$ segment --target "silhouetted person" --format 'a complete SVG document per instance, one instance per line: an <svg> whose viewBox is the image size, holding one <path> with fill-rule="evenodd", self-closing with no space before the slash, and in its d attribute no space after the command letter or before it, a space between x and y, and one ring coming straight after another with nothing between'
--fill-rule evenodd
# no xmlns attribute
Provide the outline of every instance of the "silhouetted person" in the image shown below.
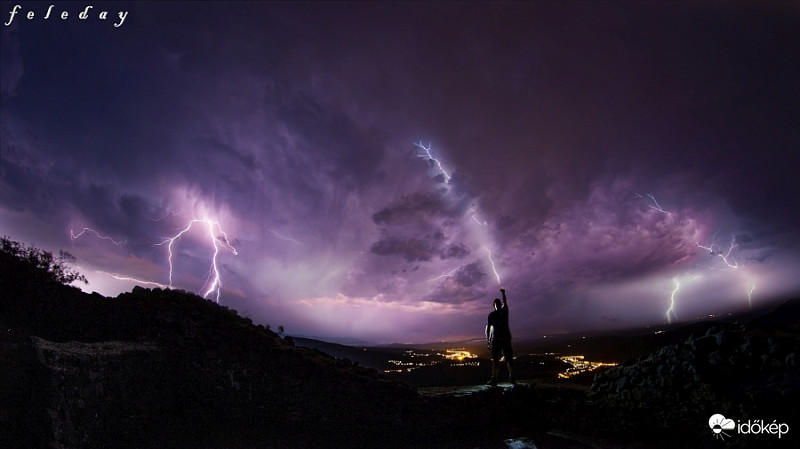
<svg viewBox="0 0 800 449"><path fill-rule="evenodd" d="M492 386L497 386L497 375L499 371L501 357L505 357L511 383L515 385L515 380L513 374L513 350L511 344L511 334L508 319L509 312L505 290L505 288L500 289L503 297L502 304L500 298L495 298L493 304L495 310L488 315L488 322L485 330L488 346L490 348L492 357L492 376L488 384Z"/></svg>

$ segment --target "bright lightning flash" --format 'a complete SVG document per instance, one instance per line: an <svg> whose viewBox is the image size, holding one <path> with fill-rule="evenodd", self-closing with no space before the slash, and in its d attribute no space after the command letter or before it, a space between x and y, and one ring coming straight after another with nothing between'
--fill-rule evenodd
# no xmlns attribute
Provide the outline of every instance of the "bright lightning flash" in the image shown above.
<svg viewBox="0 0 800 449"><path fill-rule="evenodd" d="M672 324L672 316L677 320L678 318L675 312L675 295L679 290L681 285L677 276L673 280L674 288L671 293L670 298L670 305L666 312L666 316L668 323Z"/></svg>
<svg viewBox="0 0 800 449"><path fill-rule="evenodd" d="M670 325L674 320L679 320L676 311L676 298L677 294L682 287L680 276L676 276L672 279L674 287L670 294L670 303L669 307L665 313L666 319ZM700 275L693 274L683 275L688 280L692 280L697 279L701 277Z"/></svg>
<svg viewBox="0 0 800 449"><path fill-rule="evenodd" d="M496 269L494 262L492 258L492 254L488 247L484 247L485 251L487 252L488 258L489 261L493 272L497 280L499 286L501 284L500 277Z"/></svg>
<svg viewBox="0 0 800 449"><path fill-rule="evenodd" d="M127 281L131 281L142 284L147 285L152 285L164 289L169 288L169 286L156 282L142 280L128 276L116 273L111 273L103 271L97 271L98 273L106 275L118 280Z"/></svg>
<svg viewBox="0 0 800 449"><path fill-rule="evenodd" d="M217 264L217 258L221 246L230 250L234 255L238 255L237 250L232 246L226 233L222 230L221 226L218 222L207 219L196 219L190 221L187 226L174 236L156 245L160 246L168 242L169 282L170 289L173 284L173 245L177 239L190 230L195 223L205 223L208 227L208 235L214 250L211 262L210 272L206 284L208 287L203 295L206 298L213 293L215 294L215 301L218 302L221 294L222 284L221 276ZM215 228L218 232L215 236Z"/></svg>
<svg viewBox="0 0 800 449"><path fill-rule="evenodd" d="M420 141L419 143L415 143L415 146L423 150L425 154L419 154L418 157L424 158L434 162L438 169L442 174L444 176L445 182L449 184L451 177L445 170L442 165L440 161L432 156L431 151L431 146L430 142L426 148Z"/></svg>

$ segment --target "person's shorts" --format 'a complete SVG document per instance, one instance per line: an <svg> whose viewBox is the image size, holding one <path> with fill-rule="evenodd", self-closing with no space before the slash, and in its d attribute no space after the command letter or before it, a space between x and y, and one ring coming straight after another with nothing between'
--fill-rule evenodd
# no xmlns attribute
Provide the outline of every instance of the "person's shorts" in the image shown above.
<svg viewBox="0 0 800 449"><path fill-rule="evenodd" d="M492 345L492 360L498 363L503 355L506 361L513 360L513 350L511 345L511 341L495 341Z"/></svg>

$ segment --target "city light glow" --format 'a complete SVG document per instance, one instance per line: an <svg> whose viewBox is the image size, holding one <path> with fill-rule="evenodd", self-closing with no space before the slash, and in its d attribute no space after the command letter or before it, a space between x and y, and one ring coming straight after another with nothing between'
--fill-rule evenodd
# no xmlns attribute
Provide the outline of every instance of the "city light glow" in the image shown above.
<svg viewBox="0 0 800 449"><path fill-rule="evenodd" d="M447 349L444 358L451 360L463 361L464 359L477 358L477 355L473 354L466 350L462 348L463 349Z"/></svg>
<svg viewBox="0 0 800 449"><path fill-rule="evenodd" d="M608 367L617 366L618 363L601 362L585 360L584 355L573 355L569 356L561 356L556 357L572 366L565 371L558 374L558 378L564 378L564 379L572 377L582 373L592 371L602 367Z"/></svg>

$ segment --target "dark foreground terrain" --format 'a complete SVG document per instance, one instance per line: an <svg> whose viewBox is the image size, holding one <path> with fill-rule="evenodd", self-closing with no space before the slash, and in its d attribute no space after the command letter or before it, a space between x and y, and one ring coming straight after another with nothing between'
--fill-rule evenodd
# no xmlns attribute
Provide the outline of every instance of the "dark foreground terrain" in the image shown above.
<svg viewBox="0 0 800 449"><path fill-rule="evenodd" d="M91 294L44 279L12 256L0 254L0 448L473 448L588 448L795 447L800 429L797 356L800 315L800 301L794 299L747 323L719 323L597 375L592 384L531 383L497 388L477 387L423 394L407 384L391 380L375 371L309 348L303 348L224 307L182 291L136 288L113 299ZM714 413L739 422L786 423L789 433L742 434L735 429L716 435L708 423Z"/></svg>

